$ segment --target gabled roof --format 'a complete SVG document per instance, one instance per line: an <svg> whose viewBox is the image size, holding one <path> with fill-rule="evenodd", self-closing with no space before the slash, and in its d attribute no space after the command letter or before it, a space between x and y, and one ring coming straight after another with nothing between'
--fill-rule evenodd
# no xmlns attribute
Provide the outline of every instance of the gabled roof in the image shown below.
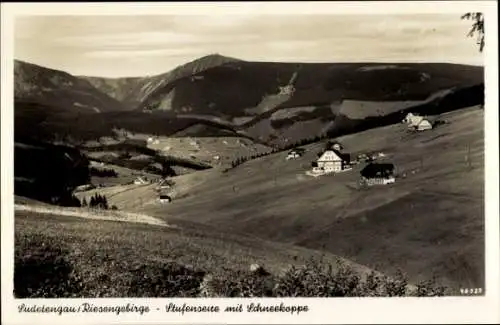
<svg viewBox="0 0 500 325"><path fill-rule="evenodd" d="M318 159L317 161L320 162L339 161L342 161L343 159L338 151L334 150L327 150L322 153L322 154Z"/></svg>
<svg viewBox="0 0 500 325"><path fill-rule="evenodd" d="M435 118L431 118L427 116L423 116L415 115L411 113L408 113L405 118L406 119L408 119L408 123L413 126L417 126L421 123L425 121L431 124L431 125L435 122Z"/></svg>
<svg viewBox="0 0 500 325"><path fill-rule="evenodd" d="M394 172L394 164L390 163L370 163L359 173L364 177L368 178L385 177L391 176Z"/></svg>
<svg viewBox="0 0 500 325"><path fill-rule="evenodd" d="M337 154L341 157L343 161L348 162L350 162L350 154L346 153L341 153L337 152Z"/></svg>
<svg viewBox="0 0 500 325"><path fill-rule="evenodd" d="M301 148L294 148L290 150L289 153L295 152L300 153L306 152L305 151L305 149Z"/></svg>

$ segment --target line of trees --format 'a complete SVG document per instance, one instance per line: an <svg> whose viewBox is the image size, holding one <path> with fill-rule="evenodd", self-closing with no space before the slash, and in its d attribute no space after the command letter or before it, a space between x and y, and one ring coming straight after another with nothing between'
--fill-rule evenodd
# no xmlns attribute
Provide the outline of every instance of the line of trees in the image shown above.
<svg viewBox="0 0 500 325"><path fill-rule="evenodd" d="M108 210L109 208L107 197L98 193L96 193L91 197L89 202L87 202L86 198L83 198L81 205L83 207L97 208L99 209ZM117 208L114 204L111 208L113 210L117 210Z"/></svg>
<svg viewBox="0 0 500 325"><path fill-rule="evenodd" d="M247 161L255 159L272 154L292 149L298 147L318 142L328 138L328 134L318 135L313 137L301 139L295 142L286 144L279 146L274 147L272 150L248 156L242 156L237 158L231 162L231 168L234 168L246 162Z"/></svg>
<svg viewBox="0 0 500 325"><path fill-rule="evenodd" d="M114 169L102 168L102 169L94 167L91 167L90 172L92 176L103 177L117 177L118 175Z"/></svg>

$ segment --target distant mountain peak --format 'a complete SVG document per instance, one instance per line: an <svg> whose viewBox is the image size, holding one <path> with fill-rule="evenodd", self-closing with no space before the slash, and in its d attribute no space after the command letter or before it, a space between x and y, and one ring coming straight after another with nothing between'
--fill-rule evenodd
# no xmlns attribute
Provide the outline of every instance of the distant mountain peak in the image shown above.
<svg viewBox="0 0 500 325"><path fill-rule="evenodd" d="M231 61L242 61L242 60L235 58L227 56L222 55L218 53L212 53L205 56L199 58L194 61L214 60Z"/></svg>

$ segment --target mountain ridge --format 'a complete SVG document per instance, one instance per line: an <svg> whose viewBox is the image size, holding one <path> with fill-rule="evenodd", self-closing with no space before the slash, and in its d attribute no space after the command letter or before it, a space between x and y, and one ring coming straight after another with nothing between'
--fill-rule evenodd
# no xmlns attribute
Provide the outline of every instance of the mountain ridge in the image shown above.
<svg viewBox="0 0 500 325"><path fill-rule="evenodd" d="M67 80L78 83L77 92L63 82L56 83L60 89L38 96L18 96L16 102L33 102L61 108L74 108L81 98L80 88L92 94L87 97L86 107L77 107L73 111L84 114L101 112L100 117L111 122L101 123L103 127L127 127L133 121L143 133L147 128L147 124L153 122L155 131L164 134L159 126L162 122L154 119L168 119L169 129L175 133L190 126L186 121L208 123L222 129L230 129L235 133L245 134L260 142L288 143L318 136L335 128L346 129L338 124L347 123L344 117L360 121L366 118L378 118L426 105L438 105L440 97L449 97L464 90L484 83L482 67L450 63L302 63L252 62L216 54L211 54L186 63L170 71L149 77L111 78L89 77L75 77L65 72L34 65L24 64L21 74L16 74L16 93L23 95L24 88L35 89L43 88L51 78ZM484 101L483 94L468 92L476 99L469 104L480 104ZM111 104L101 109L95 107L105 99ZM50 114L63 114L52 109ZM456 102L450 109L458 107ZM149 113L159 114L150 117Z"/></svg>

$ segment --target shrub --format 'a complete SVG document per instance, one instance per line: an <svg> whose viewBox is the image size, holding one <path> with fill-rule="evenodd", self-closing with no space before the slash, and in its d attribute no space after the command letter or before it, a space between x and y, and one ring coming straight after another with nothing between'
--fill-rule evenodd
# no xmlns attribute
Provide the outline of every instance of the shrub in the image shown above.
<svg viewBox="0 0 500 325"><path fill-rule="evenodd" d="M114 169L105 169L107 168L100 169L95 167L91 167L90 170L90 172L92 176L105 177L117 177L118 175Z"/></svg>
<svg viewBox="0 0 500 325"><path fill-rule="evenodd" d="M81 207L82 205L79 199L73 194L70 194L72 195L66 193L61 196L56 198L54 203L60 206L69 207Z"/></svg>
<svg viewBox="0 0 500 325"><path fill-rule="evenodd" d="M191 269L175 263L168 263L163 265L142 265L138 268L132 271L133 276L130 285L129 291L127 296L134 297L195 297L199 295L200 291L200 285L205 275L205 272Z"/></svg>
<svg viewBox="0 0 500 325"><path fill-rule="evenodd" d="M417 288L413 295L418 297L429 296L433 297L434 296L444 296L448 289L444 286L440 285L437 284L435 279L434 278L430 280L423 281L417 284Z"/></svg>
<svg viewBox="0 0 500 325"><path fill-rule="evenodd" d="M97 193L92 196L89 203L89 207L94 208L104 209L107 210L108 208L108 204L106 196L103 196Z"/></svg>
<svg viewBox="0 0 500 325"><path fill-rule="evenodd" d="M209 296L214 297L273 297L273 288L275 284L275 278L271 275L257 273L246 271L240 271L223 278L222 277L212 278L207 284Z"/></svg>
<svg viewBox="0 0 500 325"><path fill-rule="evenodd" d="M275 296L282 297L333 297L358 296L358 287L360 283L360 278L352 269L347 267L339 262L335 271L332 264L323 264L319 261L312 260L307 262L305 266L298 268L293 266L286 271L284 275L280 277L275 288Z"/></svg>
<svg viewBox="0 0 500 325"><path fill-rule="evenodd" d="M75 273L67 257L68 253L66 248L45 237L38 235L33 236L24 236L17 240L15 254L14 281L14 295L18 298L49 298L72 297L76 295L82 290L83 286L81 278Z"/></svg>

